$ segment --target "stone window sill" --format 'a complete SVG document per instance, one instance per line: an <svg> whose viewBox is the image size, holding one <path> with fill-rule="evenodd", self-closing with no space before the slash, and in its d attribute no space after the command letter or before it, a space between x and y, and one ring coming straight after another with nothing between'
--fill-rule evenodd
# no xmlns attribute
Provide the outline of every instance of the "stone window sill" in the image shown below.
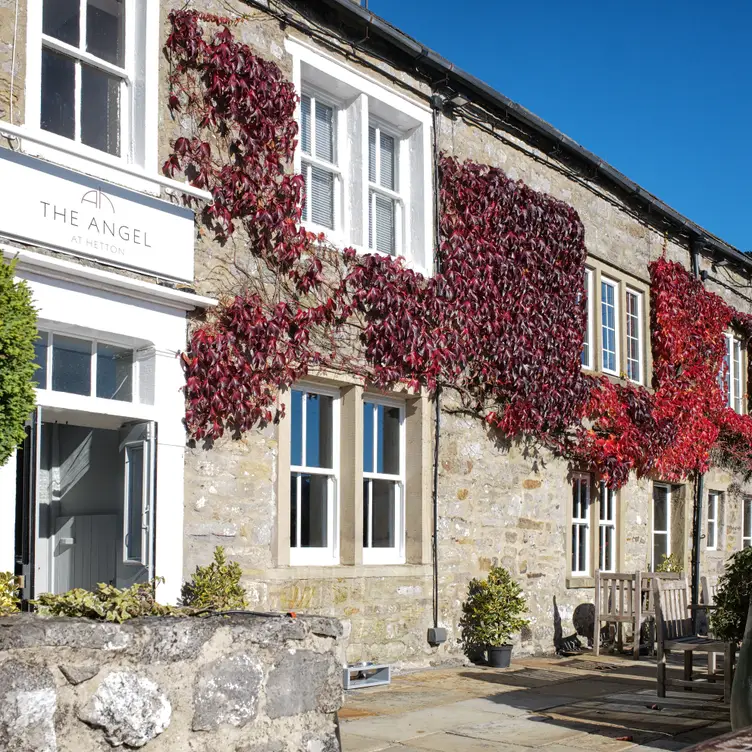
<svg viewBox="0 0 752 752"><path fill-rule="evenodd" d="M566 589L589 588L594 588L595 584L593 577L577 576L568 576L566 579Z"/></svg>

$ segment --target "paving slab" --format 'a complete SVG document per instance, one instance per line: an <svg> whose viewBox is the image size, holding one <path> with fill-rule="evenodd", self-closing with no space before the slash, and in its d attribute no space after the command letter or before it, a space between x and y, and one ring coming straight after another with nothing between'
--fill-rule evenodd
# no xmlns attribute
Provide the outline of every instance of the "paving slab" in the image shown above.
<svg viewBox="0 0 752 752"><path fill-rule="evenodd" d="M554 722L547 717L531 715L524 718L503 719L485 723L479 723L458 727L452 732L457 735L489 741L518 745L520 749L535 748L573 738L581 735L583 729L579 727L569 727Z"/></svg>
<svg viewBox="0 0 752 752"><path fill-rule="evenodd" d="M378 752L391 745L391 742L380 739L375 739L351 733L341 728L340 733L342 745L342 749L348 752Z"/></svg>
<svg viewBox="0 0 752 752"><path fill-rule="evenodd" d="M448 732L434 734L409 742L412 748L417 749L421 752L519 752L518 745L482 740L461 736ZM404 750L404 747L394 747L391 751Z"/></svg>
<svg viewBox="0 0 752 752"><path fill-rule="evenodd" d="M472 709L509 716L521 716L571 703L571 698L566 695L556 695L544 693L537 691L521 691L513 693L505 693L462 701L454 704L451 708L459 708Z"/></svg>

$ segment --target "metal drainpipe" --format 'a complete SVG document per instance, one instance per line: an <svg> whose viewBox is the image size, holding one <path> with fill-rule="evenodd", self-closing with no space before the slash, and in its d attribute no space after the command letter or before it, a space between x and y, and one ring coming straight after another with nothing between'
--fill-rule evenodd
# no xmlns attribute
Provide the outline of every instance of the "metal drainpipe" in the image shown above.
<svg viewBox="0 0 752 752"><path fill-rule="evenodd" d="M436 630L439 625L439 562L438 539L438 516L439 451L441 418L441 386L437 385L435 393L433 477L432 502L432 555L433 577L433 626ZM433 128L434 216L434 244L435 250L434 273L438 275L441 271L440 244L440 212L441 208L440 191L440 176L439 161L440 157L439 136L440 118L444 105L444 99L441 95L435 94L431 97Z"/></svg>
<svg viewBox="0 0 752 752"><path fill-rule="evenodd" d="M695 474L693 518L693 541L691 571L691 601L694 606L699 605L700 575L700 550L702 535L702 509L704 493L704 475L699 472ZM692 238L690 246L692 267L692 271L695 278L700 280L699 257L700 249L704 246L700 238ZM694 608L693 613L696 630L699 611Z"/></svg>

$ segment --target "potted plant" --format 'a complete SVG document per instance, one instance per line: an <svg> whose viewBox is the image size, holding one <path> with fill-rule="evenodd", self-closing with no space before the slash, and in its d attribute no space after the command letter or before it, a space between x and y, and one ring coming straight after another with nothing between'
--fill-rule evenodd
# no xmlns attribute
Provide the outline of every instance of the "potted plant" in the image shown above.
<svg viewBox="0 0 752 752"><path fill-rule="evenodd" d="M527 605L521 589L504 567L493 566L486 579L474 579L469 582L467 599L463 605L463 615L460 621L462 632L462 642L466 653L470 654L479 648L487 650L489 666L503 668L509 667L512 647L509 641L511 635L519 631L530 622L523 618Z"/></svg>

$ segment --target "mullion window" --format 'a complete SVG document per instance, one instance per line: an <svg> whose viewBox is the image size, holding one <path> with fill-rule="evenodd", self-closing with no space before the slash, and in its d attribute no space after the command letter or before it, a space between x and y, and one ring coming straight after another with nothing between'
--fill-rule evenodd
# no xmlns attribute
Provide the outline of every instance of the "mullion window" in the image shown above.
<svg viewBox="0 0 752 752"><path fill-rule="evenodd" d="M572 513L571 536L571 574L576 575L589 575L590 569L590 475L585 473L578 473L573 476L572 485Z"/></svg>
<svg viewBox="0 0 752 752"><path fill-rule="evenodd" d="M608 488L603 481L600 485L599 524L599 569L604 572L614 572L616 568L616 524L617 502L616 492Z"/></svg>
<svg viewBox="0 0 752 752"><path fill-rule="evenodd" d="M399 191L399 141L396 137L384 132L379 125L371 124L369 128L368 176L369 180L369 248L392 255L398 255L402 212L402 202Z"/></svg>
<svg viewBox="0 0 752 752"><path fill-rule="evenodd" d="M618 352L618 284L605 278L601 278L601 341L602 370L614 374L618 375L618 365L619 361Z"/></svg>
<svg viewBox="0 0 752 752"><path fill-rule="evenodd" d="M304 93L301 98L301 149L302 153L301 168L305 185L302 215L303 221L334 230L337 224L337 213L336 198L338 194L340 177L337 152L337 109L332 105L322 101L312 94Z"/></svg>
<svg viewBox="0 0 752 752"><path fill-rule="evenodd" d="M116 156L121 156L122 145L126 143L127 103L130 79L125 66L125 17L127 0L45 0L43 7L42 64L40 128Z"/></svg>
<svg viewBox="0 0 752 752"><path fill-rule="evenodd" d="M631 380L642 384L642 296L638 293L627 289L626 296L626 335L627 357L627 377Z"/></svg>
<svg viewBox="0 0 752 752"><path fill-rule="evenodd" d="M373 400L363 400L363 533L364 563L379 563L399 560L403 554L404 522L404 406Z"/></svg>
<svg viewBox="0 0 752 752"><path fill-rule="evenodd" d="M709 492L708 497L706 545L707 549L713 550L717 548L718 538L718 522L719 494L715 492Z"/></svg>
<svg viewBox="0 0 752 752"><path fill-rule="evenodd" d="M661 484L654 484L652 512L653 545L652 568L653 572L662 563L663 559L671 555L670 536L671 512L671 487Z"/></svg>
<svg viewBox="0 0 752 752"><path fill-rule="evenodd" d="M589 369L593 369L594 350L593 339L593 271L590 269L586 269L584 279L584 288L586 315L586 327L581 358L582 367Z"/></svg>

